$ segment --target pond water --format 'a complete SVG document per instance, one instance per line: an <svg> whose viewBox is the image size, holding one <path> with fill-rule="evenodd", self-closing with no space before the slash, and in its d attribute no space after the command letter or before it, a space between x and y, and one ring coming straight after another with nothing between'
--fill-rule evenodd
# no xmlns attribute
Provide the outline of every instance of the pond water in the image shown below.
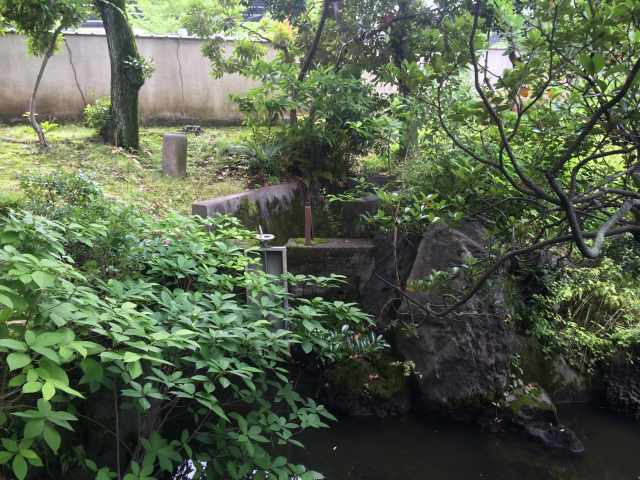
<svg viewBox="0 0 640 480"><path fill-rule="evenodd" d="M560 408L560 415L564 424L573 428L585 445L586 453L578 456L550 451L520 437L507 434L490 434L468 425L445 423L432 423L418 417L342 419L330 429L313 431L302 435L300 439L306 446L306 450L296 449L289 452L293 459L323 473L330 480L554 480L640 480L640 423L589 407Z"/></svg>

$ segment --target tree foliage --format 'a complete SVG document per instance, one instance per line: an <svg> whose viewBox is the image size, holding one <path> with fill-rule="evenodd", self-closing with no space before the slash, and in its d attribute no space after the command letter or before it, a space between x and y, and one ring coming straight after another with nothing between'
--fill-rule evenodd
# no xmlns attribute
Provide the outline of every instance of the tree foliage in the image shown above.
<svg viewBox="0 0 640 480"><path fill-rule="evenodd" d="M31 53L37 56L44 56L50 48L51 43L58 39L53 37L55 31L59 29L67 29L77 26L86 16L88 12L87 2L80 0L57 0L53 2L42 0L1 0L0 5L0 16L7 22L15 28L17 32L27 36Z"/></svg>
<svg viewBox="0 0 640 480"><path fill-rule="evenodd" d="M48 60L54 53L63 30L73 27L78 25L86 15L88 11L87 3L80 0L62 0L53 2L36 0L1 0L0 5L0 34L6 24L14 28L19 33L24 34L27 38L30 52L34 55L43 57L40 69L30 99L28 117L42 147L48 147L45 131L36 118L36 97Z"/></svg>
<svg viewBox="0 0 640 480"><path fill-rule="evenodd" d="M473 11L454 20L460 25L457 36L449 39L450 48L444 50L444 62L429 72L437 81L431 104L437 112L442 127L455 145L476 162L494 171L517 198L528 205L529 239L535 239L544 229L540 242L572 241L584 256L591 258L600 255L604 238L613 234L639 231L628 215L638 207L636 111L640 62L640 45L637 33L638 7L632 2L608 2L595 8L588 2L535 2L518 12L510 2L475 2ZM509 43L513 66L501 72L487 72L482 64L482 52L487 46L481 31L498 31ZM465 80L452 75L452 65L468 65L472 70L472 94L460 90ZM487 6L493 7L491 18L483 18Z"/></svg>
<svg viewBox="0 0 640 480"><path fill-rule="evenodd" d="M398 171L411 188L421 188L448 203L446 211L482 221L500 241L493 244L491 257L495 261L477 274L476 284L456 301L430 312L444 315L463 305L497 269L513 258L536 250L566 245L584 257L595 258L602 254L607 238L631 233L638 238L640 209L637 112L640 62L639 13L637 2L543 1L526 3L494 0L470 3L438 2L437 23L427 30L432 47L427 61L406 62L401 72L391 65L389 73L403 76L412 87L408 102L422 106L423 119L419 128L420 146L417 155L398 165ZM492 71L489 48L498 41L510 63L503 71Z"/></svg>

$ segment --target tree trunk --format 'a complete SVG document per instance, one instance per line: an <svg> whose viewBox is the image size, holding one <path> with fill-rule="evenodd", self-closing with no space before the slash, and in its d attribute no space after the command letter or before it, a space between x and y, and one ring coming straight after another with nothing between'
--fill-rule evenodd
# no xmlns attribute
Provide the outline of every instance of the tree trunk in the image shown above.
<svg viewBox="0 0 640 480"><path fill-rule="evenodd" d="M399 21L394 24L390 30L390 44L392 55L392 60L395 67L402 69L404 61L409 59L409 55L407 41L407 22ZM397 17L407 17L409 12L409 0L400 0L397 4L398 9L397 13ZM403 76L401 75L398 82L398 90L401 95L406 96L411 92Z"/></svg>
<svg viewBox="0 0 640 480"><path fill-rule="evenodd" d="M311 44L299 71L298 80L300 82L304 80L308 71L311 67L320 44L320 40L322 35L327 18L330 12L330 0L323 0L323 8L317 29L315 33L314 38Z"/></svg>
<svg viewBox="0 0 640 480"><path fill-rule="evenodd" d="M298 82L302 82L305 78L312 65L320 44L320 40L322 35L327 18L330 12L330 0L323 0L323 8L317 29L315 33L314 38L310 46L300 67L299 73L297 78ZM297 122L297 110L293 109L289 111L289 120L290 126L295 126ZM292 97L295 97L296 92L295 87L292 93Z"/></svg>
<svg viewBox="0 0 640 480"><path fill-rule="evenodd" d="M45 133L36 118L36 99L40 84L47 64L54 51L59 36L62 30L62 26L59 26L54 32L47 50L44 55L38 75L30 98L29 107L29 120L31 125L38 137L38 141L41 147L47 148L49 145L46 139Z"/></svg>
<svg viewBox="0 0 640 480"><path fill-rule="evenodd" d="M109 122L102 128L101 133L104 141L128 149L135 150L139 149L138 94L145 80L144 75L143 61L138 52L134 34L127 20L125 0L96 0L95 4L101 15L105 30L108 44L111 67L111 113Z"/></svg>
<svg viewBox="0 0 640 480"><path fill-rule="evenodd" d="M392 53L392 59L395 66L402 71L403 63L410 59L408 40L407 22L401 21L395 24L391 29L390 34L390 45ZM406 119L402 130L398 154L397 156L399 160L403 160L410 155L417 141L417 121L412 114L411 117ZM401 72L398 82L398 91L401 96L408 97L411 95L411 89ZM402 18L409 16L410 4L410 0L401 0L397 2L398 9L397 16Z"/></svg>

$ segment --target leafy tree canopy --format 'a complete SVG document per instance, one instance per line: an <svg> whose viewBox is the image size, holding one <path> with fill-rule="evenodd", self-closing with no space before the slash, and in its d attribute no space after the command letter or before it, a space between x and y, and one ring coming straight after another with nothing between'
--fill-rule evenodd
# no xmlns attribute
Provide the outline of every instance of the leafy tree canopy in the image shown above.
<svg viewBox="0 0 640 480"><path fill-rule="evenodd" d="M20 33L27 35L32 53L39 56L46 54L51 43L54 32L77 26L88 14L91 5L84 0L58 0L54 1L42 0L0 0L0 16Z"/></svg>

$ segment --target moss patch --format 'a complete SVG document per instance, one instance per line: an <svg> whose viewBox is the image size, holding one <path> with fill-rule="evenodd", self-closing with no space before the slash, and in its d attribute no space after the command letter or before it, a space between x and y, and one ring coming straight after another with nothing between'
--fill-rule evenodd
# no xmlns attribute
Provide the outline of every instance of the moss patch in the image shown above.
<svg viewBox="0 0 640 480"><path fill-rule="evenodd" d="M244 190L245 180L242 171L236 168L232 159L226 155L224 145L238 141L243 130L237 127L223 128L206 128L201 136L188 135L188 176L183 179L165 177L161 172L162 134L176 130L171 128L153 127L141 129L141 151L136 155L103 144L96 138L94 130L76 124L67 124L59 127L47 134L52 147L47 151L41 151L34 140L34 133L28 125L0 126L0 192L5 194L18 191L19 177L25 174L45 173L62 170L72 172L82 171L93 176L109 196L137 204L147 211L160 214L170 209L189 214L193 202L199 199L231 194Z"/></svg>
<svg viewBox="0 0 640 480"><path fill-rule="evenodd" d="M547 413L553 416L557 416L557 410L554 404L550 402L543 389L538 384L527 384L508 395L506 401L506 408L515 416L525 411L534 411L543 413Z"/></svg>
<svg viewBox="0 0 640 480"><path fill-rule="evenodd" d="M313 238L311 241L311 246L316 245L325 244L329 242L329 239L325 238ZM307 246L305 243L305 239L303 238L295 238L291 240L297 245L302 247Z"/></svg>
<svg viewBox="0 0 640 480"><path fill-rule="evenodd" d="M390 355L380 354L371 359L351 358L343 361L331 369L327 374L332 387L340 394L353 398L365 396L381 400L388 400L400 393L406 392L408 388L407 378L404 374L403 368Z"/></svg>

